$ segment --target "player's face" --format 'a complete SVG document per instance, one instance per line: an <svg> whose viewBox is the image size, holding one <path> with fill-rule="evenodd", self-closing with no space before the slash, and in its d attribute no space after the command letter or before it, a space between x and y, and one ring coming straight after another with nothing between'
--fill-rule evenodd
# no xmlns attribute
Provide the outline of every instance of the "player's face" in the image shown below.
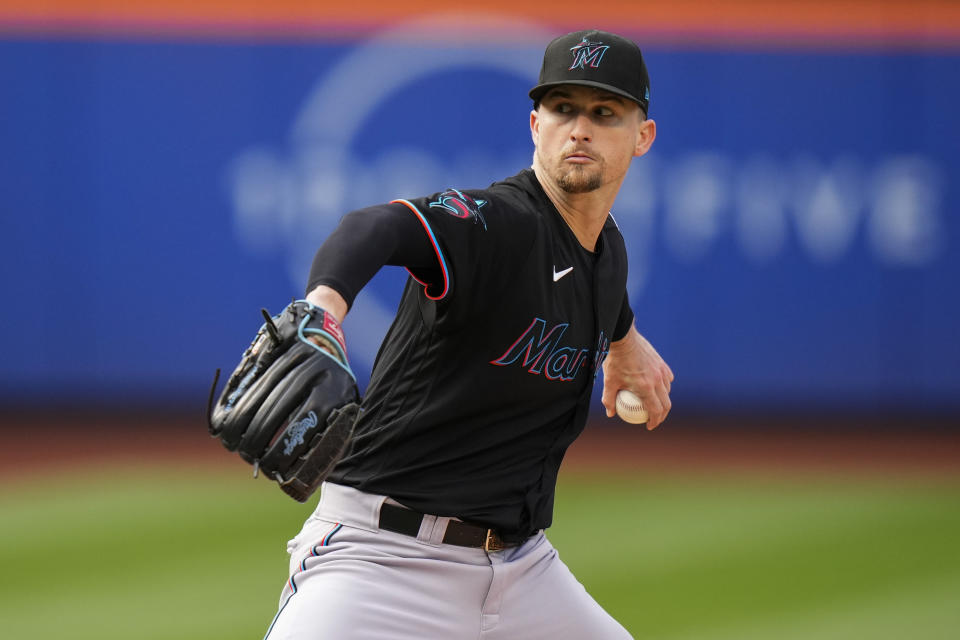
<svg viewBox="0 0 960 640"><path fill-rule="evenodd" d="M652 121L645 121L638 104L609 92L577 85L563 85L548 92L541 101L540 108L531 114L531 128L536 148L535 161L562 190L568 193L587 193L615 182L618 188L633 157L645 153L652 142Z"/></svg>

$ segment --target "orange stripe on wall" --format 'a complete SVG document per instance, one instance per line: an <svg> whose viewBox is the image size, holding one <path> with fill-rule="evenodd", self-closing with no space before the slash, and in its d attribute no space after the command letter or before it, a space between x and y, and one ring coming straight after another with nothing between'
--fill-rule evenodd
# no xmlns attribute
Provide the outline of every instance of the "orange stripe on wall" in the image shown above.
<svg viewBox="0 0 960 640"><path fill-rule="evenodd" d="M960 48L960 2L953 0L715 0L662 0L658 2L585 0L476 0L472 2L439 2L435 0L369 0L338 2L313 0L18 0L0 0L0 29L4 32L148 33L196 35L282 36L287 35L339 35L348 37L426 13L458 13L469 24L470 16L484 13L512 16L562 30L596 26L650 36L666 41L712 41L775 44L857 44L930 46Z"/></svg>

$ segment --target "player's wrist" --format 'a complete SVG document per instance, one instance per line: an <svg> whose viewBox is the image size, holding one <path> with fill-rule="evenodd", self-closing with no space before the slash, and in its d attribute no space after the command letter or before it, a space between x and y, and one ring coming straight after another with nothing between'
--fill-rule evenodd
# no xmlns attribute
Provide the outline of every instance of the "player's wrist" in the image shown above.
<svg viewBox="0 0 960 640"><path fill-rule="evenodd" d="M299 338L304 342L333 357L349 370L349 366L344 332L337 317L328 310L312 303L307 300L298 300L293 305L303 305L306 314L298 329Z"/></svg>
<svg viewBox="0 0 960 640"><path fill-rule="evenodd" d="M309 303L314 306L318 307L334 317L338 323L343 322L348 310L348 306L346 300L338 291L327 285L318 285L306 295L305 302Z"/></svg>
<svg viewBox="0 0 960 640"><path fill-rule="evenodd" d="M609 350L610 353L615 353L618 355L630 353L639 349L644 341L643 336L637 331L636 327L632 325L624 337L617 341L610 343Z"/></svg>

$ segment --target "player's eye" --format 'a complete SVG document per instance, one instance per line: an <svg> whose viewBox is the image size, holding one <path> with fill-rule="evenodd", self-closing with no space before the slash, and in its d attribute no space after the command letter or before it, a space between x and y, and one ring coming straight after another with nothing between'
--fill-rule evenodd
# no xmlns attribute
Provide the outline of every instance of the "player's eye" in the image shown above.
<svg viewBox="0 0 960 640"><path fill-rule="evenodd" d="M570 113L573 111L573 107L568 103L562 102L557 104L555 108L557 112L562 113Z"/></svg>
<svg viewBox="0 0 960 640"><path fill-rule="evenodd" d="M606 106L600 106L595 109L595 114L599 116L608 117L614 115L613 110Z"/></svg>

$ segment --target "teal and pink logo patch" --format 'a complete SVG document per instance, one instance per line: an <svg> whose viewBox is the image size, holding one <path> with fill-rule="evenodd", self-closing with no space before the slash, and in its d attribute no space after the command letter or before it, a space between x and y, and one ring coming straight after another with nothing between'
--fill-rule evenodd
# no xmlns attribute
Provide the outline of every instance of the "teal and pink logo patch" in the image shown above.
<svg viewBox="0 0 960 640"><path fill-rule="evenodd" d="M474 224L482 224L485 231L487 227L485 220L480 210L488 201L475 199L468 195L456 189L450 189L440 194L437 200L429 203L429 207L435 207L444 209L452 215L459 218L467 220L473 220Z"/></svg>
<svg viewBox="0 0 960 640"><path fill-rule="evenodd" d="M573 63L568 70L581 69L586 69L588 66L592 68L598 68L603 57L609 46L605 45L601 42L590 42L586 37L581 42L570 49L574 57Z"/></svg>

